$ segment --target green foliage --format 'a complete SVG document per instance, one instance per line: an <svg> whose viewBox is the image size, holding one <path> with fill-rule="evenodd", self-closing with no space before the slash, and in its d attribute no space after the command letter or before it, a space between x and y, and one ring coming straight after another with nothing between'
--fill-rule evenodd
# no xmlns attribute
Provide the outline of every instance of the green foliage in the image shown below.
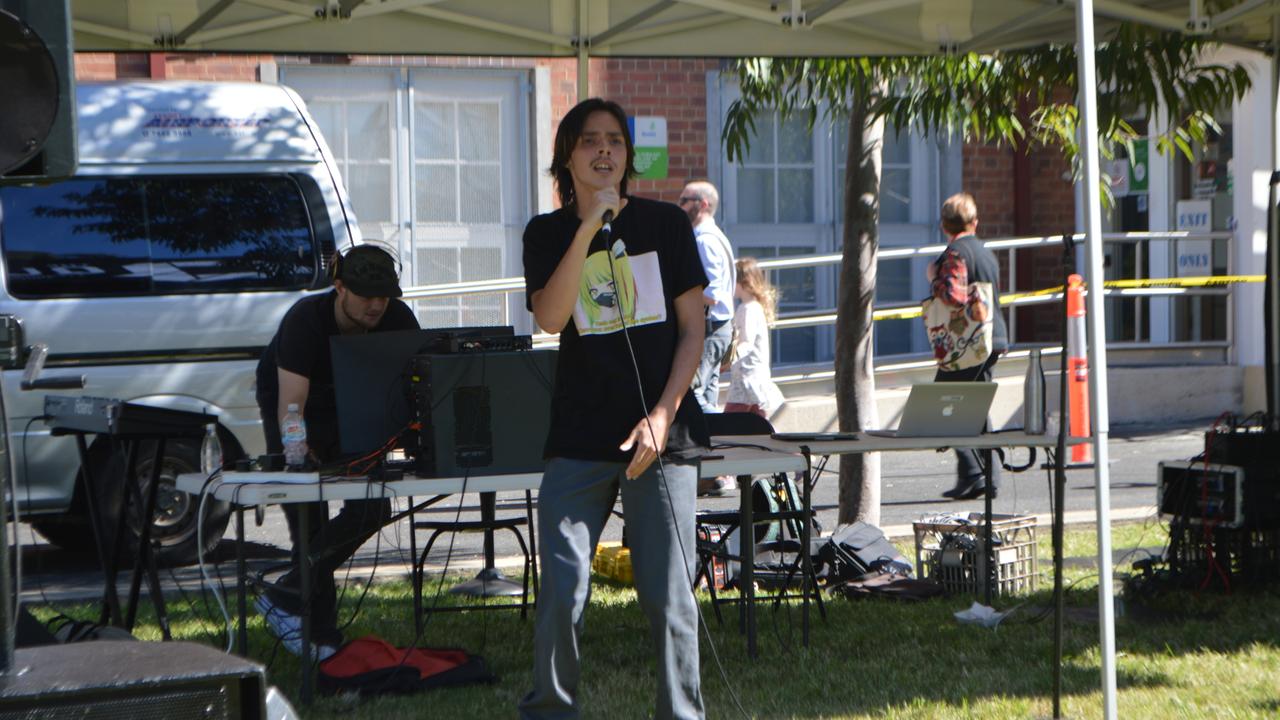
<svg viewBox="0 0 1280 720"><path fill-rule="evenodd" d="M1025 141L1057 146L1074 162L1078 153L1077 60L1074 45L1044 45L1028 49L948 56L782 59L753 58L734 61L731 72L735 72L742 95L728 109L723 139L730 161L742 156L755 133L754 116L776 110L784 117L803 112L811 126L819 116L833 117L848 112L855 102L864 103L872 116L883 116L897 128L915 127L972 142L1021 144ZM1190 157L1192 141L1203 141L1209 131L1218 129L1212 115L1246 92L1251 84L1245 67L1201 62L1211 41L1124 23L1096 49L1097 105L1100 138L1106 157L1113 157L1115 146L1131 144L1139 135L1125 118L1165 100L1164 133L1155 134L1157 150L1167 153L1177 150Z"/></svg>

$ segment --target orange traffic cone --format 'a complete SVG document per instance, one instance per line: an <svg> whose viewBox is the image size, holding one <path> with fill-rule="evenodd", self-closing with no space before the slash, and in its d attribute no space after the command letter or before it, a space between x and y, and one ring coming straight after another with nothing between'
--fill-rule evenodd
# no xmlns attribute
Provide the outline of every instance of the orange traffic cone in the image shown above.
<svg viewBox="0 0 1280 720"><path fill-rule="evenodd" d="M1067 354L1068 388L1070 435L1074 437L1090 437L1090 427L1087 349L1083 277L1073 273L1068 279L1066 294L1068 321ZM1072 445L1070 459L1072 464L1087 464L1093 462L1092 444Z"/></svg>

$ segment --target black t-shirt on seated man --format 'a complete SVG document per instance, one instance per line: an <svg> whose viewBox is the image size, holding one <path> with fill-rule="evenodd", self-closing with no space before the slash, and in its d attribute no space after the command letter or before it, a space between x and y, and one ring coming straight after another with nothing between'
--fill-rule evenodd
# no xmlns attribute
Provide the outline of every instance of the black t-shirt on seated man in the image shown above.
<svg viewBox="0 0 1280 720"><path fill-rule="evenodd" d="M658 403L671 372L679 335L674 299L689 289L706 287L707 282L689 220L680 207L647 199L632 197L613 222L607 249L604 233L598 233L589 248L572 316L560 335L560 348L545 457L628 462L631 454L618 449L639 421ZM571 208L533 217L525 229L523 254L527 304L532 311L532 295L545 286L570 245L581 222ZM665 455L676 459L696 457L709 445L705 423L692 390L687 390L670 427ZM644 388L643 401L637 389L636 372L623 328L626 324Z"/></svg>
<svg viewBox="0 0 1280 720"><path fill-rule="evenodd" d="M329 338L341 334L335 316L336 291L300 299L285 315L277 332L263 353L257 368L257 402L266 422L277 415L279 398L277 369L282 368L309 379L309 391L304 410L309 447L322 462L331 461L340 454L335 388ZM404 302L392 298L381 320L371 332L418 329L419 325L413 312ZM280 448L271 448L270 438L279 438L278 431L267 430L268 452L279 452Z"/></svg>

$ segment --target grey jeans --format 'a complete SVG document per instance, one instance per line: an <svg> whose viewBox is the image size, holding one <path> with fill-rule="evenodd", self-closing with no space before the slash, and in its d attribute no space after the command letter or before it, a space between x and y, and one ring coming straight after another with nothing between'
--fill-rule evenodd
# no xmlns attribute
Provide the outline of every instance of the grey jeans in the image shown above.
<svg viewBox="0 0 1280 720"><path fill-rule="evenodd" d="M985 482L983 467L990 467L990 478L992 485L998 489L1000 485L1000 464L993 461L994 453L991 449L977 450L970 448L953 448L957 461L957 477L955 487L960 488L972 483ZM993 353L982 366L949 372L938 370L935 375L935 382L990 382L993 376L993 368L999 358L999 353ZM989 430L989 425L984 425L983 432Z"/></svg>
<svg viewBox="0 0 1280 720"><path fill-rule="evenodd" d="M695 397L704 412L716 412L718 407L720 367L732 340L733 326L731 321L714 321L708 320L703 351L699 366L693 378L692 387Z"/></svg>
<svg viewBox="0 0 1280 720"><path fill-rule="evenodd" d="M591 558L616 498L621 489L638 601L648 620L656 656L658 685L654 718L686 720L704 718L700 681L697 607L691 590L695 555L696 465L665 463L665 483L655 462L640 478L625 480L625 464L555 458L547 462L538 498L538 544L541 578L536 614L533 675L535 688L519 703L520 718L555 720L581 717L577 701L585 609L590 595Z"/></svg>

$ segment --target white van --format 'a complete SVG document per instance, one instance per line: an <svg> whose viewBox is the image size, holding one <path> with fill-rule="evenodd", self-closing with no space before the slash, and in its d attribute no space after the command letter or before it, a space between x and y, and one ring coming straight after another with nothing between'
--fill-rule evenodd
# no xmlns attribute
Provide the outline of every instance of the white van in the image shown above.
<svg viewBox="0 0 1280 720"><path fill-rule="evenodd" d="M43 185L0 187L0 314L19 318L25 344L46 343L50 352L42 378L84 374L85 389L61 393L117 398L153 406L214 413L219 417L221 442L228 459L265 452L254 392L254 368L286 310L306 293L329 285L324 264L336 247L359 242L359 232L331 154L299 96L283 86L246 83L136 82L80 85L77 90L79 168L74 179ZM21 392L21 367L3 370L3 395L24 517L52 542L72 550L92 548L74 439L51 436L42 416L45 392ZM163 460L159 507L153 532L169 561L190 560L196 551L196 500L172 488L176 473L199 470L199 444L169 443ZM108 477L113 492L123 488L123 468L102 440L89 448L96 478ZM206 513L206 548L217 542L227 521L227 507L215 506ZM136 482L150 477L150 452L141 452Z"/></svg>

